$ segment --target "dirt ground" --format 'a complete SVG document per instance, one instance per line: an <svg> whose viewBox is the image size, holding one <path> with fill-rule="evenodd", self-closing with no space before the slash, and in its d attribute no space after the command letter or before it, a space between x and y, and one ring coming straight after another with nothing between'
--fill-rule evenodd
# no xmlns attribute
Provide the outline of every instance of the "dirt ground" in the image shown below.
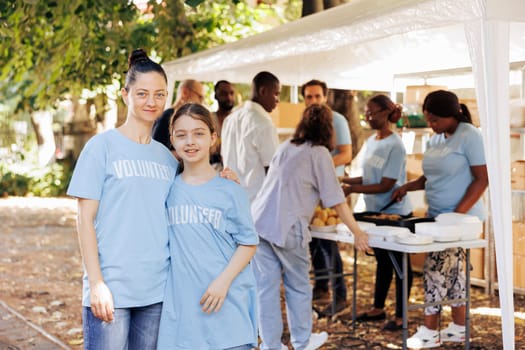
<svg viewBox="0 0 525 350"><path fill-rule="evenodd" d="M80 308L81 292L81 262L75 229L76 202L70 199L12 198L0 199L0 300L35 325L41 328L73 349L82 349L82 337ZM359 324L354 332L349 322L351 308L349 307L333 319L315 319L314 331L327 331L330 335L328 342L322 349L396 349L401 347L401 332L385 332L381 330L382 322ZM488 296L482 288L472 287L472 338L471 349L502 349L501 323L498 296ZM371 306L375 263L373 258L359 254L358 312ZM525 349L525 297L515 295L516 349ZM32 349L24 338L4 340L0 338L0 349ZM416 275L410 300L422 301L422 275ZM422 310L410 311L409 334L413 333L422 320ZM351 270L352 262L350 251L341 245L346 266ZM441 319L444 327L450 322L450 311L446 308ZM448 344L441 349L461 349L463 345L452 345ZM388 314L393 314L393 305L387 304ZM347 281L350 292L352 279L348 277ZM393 300L393 287L388 300ZM288 333L283 340L288 343Z"/></svg>

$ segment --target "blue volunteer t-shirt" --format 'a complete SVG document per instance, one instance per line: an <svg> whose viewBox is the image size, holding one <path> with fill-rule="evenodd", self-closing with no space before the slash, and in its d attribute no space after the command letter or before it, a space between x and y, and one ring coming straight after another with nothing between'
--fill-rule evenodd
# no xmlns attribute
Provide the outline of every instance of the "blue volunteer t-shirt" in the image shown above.
<svg viewBox="0 0 525 350"><path fill-rule="evenodd" d="M396 183L390 191L384 193L370 194L364 194L364 198L367 211L378 211L391 201L392 192L406 182L406 152L401 139L395 132L389 136L381 140L376 140L376 135L371 135L367 141L363 164L363 168L362 181L363 185L379 184L383 178L395 179ZM411 206L405 195L402 201L395 203L384 211L387 213L406 215L411 212Z"/></svg>
<svg viewBox="0 0 525 350"><path fill-rule="evenodd" d="M100 264L104 280L112 293L115 307L120 308L134 307L150 305L162 301L168 272L169 260L167 225L165 213L165 202L176 172L177 162L171 153L161 144L153 140L148 144L139 144L127 138L117 130L113 129L95 136L86 144L77 162L67 193L71 196L100 201L94 225L96 231ZM83 276L83 306L90 306L90 292L87 274Z"/></svg>
<svg viewBox="0 0 525 350"><path fill-rule="evenodd" d="M209 285L228 265L238 245L258 245L258 239L250 212L250 204L246 192L240 185L217 176L203 185L191 185L184 182L181 176L177 176L170 194L167 200L167 211L171 260L171 271L168 278L159 332L158 349L224 349L247 344L257 347L256 282L250 265L245 268L232 282L223 305L219 311L208 314L201 310L200 300Z"/></svg>
<svg viewBox="0 0 525 350"><path fill-rule="evenodd" d="M332 111L333 115L333 126L335 134L336 146L343 145L351 145L352 143L351 138L350 131L347 119L341 114L335 111ZM335 168L337 176L344 176L344 171L345 165L341 165ZM334 149L331 154L333 156L341 152L336 149Z"/></svg>
<svg viewBox="0 0 525 350"><path fill-rule="evenodd" d="M432 136L429 141L423 159L423 171L426 178L425 192L429 208L429 215L433 217L441 213L453 212L465 194L473 179L470 166L486 165L481 132L474 125L461 122L455 132L446 139L444 134L437 134ZM478 216L482 221L486 215L480 198L467 214Z"/></svg>

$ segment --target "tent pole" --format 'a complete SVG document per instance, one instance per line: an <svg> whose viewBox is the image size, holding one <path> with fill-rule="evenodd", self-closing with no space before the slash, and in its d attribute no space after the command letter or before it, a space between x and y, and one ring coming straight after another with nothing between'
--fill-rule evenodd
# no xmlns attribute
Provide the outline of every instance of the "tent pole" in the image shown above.
<svg viewBox="0 0 525 350"><path fill-rule="evenodd" d="M524 66L520 68L521 72L521 78L520 95L521 99L525 99L525 66Z"/></svg>

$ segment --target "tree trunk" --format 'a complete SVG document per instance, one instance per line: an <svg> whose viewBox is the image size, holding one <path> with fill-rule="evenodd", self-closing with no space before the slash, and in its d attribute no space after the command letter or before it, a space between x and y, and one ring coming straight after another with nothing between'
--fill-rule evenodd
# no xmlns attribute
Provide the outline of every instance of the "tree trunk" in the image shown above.
<svg viewBox="0 0 525 350"><path fill-rule="evenodd" d="M339 0L325 0L323 1L324 7L324 9L328 9L339 5L343 3L343 1Z"/></svg>
<svg viewBox="0 0 525 350"><path fill-rule="evenodd" d="M366 136L361 126L359 118L358 106L356 102L356 96L353 91L349 90L329 89L327 104L334 110L342 114L348 121L352 142L352 159L354 159L364 143Z"/></svg>
<svg viewBox="0 0 525 350"><path fill-rule="evenodd" d="M65 118L64 131L64 145L63 150L64 156L76 160L87 141L97 133L97 122L94 115L92 116L90 105L81 102L80 98L77 96L73 96L69 102L68 107L68 113Z"/></svg>
<svg viewBox="0 0 525 350"><path fill-rule="evenodd" d="M324 5L323 0L303 0L302 12L301 17L304 17L314 13L320 12L324 9Z"/></svg>
<svg viewBox="0 0 525 350"><path fill-rule="evenodd" d="M45 166L51 164L55 159L55 153L56 147L52 125L53 123L53 116L51 112L47 111L33 111L31 114L31 122L35 131L37 139L37 146L38 144L37 153L38 151L37 157L39 166Z"/></svg>

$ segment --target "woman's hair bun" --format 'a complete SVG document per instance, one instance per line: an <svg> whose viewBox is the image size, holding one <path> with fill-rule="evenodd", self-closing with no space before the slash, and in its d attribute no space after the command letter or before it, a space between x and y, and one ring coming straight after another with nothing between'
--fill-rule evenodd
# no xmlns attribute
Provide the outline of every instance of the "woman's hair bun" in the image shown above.
<svg viewBox="0 0 525 350"><path fill-rule="evenodd" d="M396 123L401 119L402 115L402 106L396 103L393 109L390 113L388 117L388 119L390 122L395 124Z"/></svg>
<svg viewBox="0 0 525 350"><path fill-rule="evenodd" d="M138 63L138 62L147 61L149 60L149 58L145 51L142 49L135 49L131 54L128 59L128 68Z"/></svg>

